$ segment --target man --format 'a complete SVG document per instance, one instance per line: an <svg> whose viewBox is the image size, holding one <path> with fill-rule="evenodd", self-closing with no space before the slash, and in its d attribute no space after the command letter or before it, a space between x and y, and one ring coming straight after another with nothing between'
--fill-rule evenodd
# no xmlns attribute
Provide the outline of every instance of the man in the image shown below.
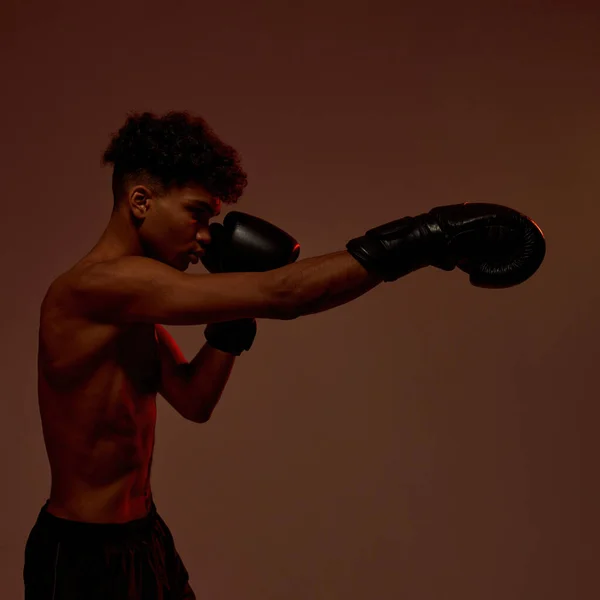
<svg viewBox="0 0 600 600"><path fill-rule="evenodd" d="M521 283L535 272L544 258L543 234L531 220L505 207L478 204L441 207L414 218L407 217L372 230L350 242L338 252L297 261L299 246L291 236L269 223L243 213L231 212L221 225L209 222L225 205L237 202L247 182L236 152L220 140L203 120L184 113L170 113L161 117L146 113L130 116L105 151L104 163L113 165L114 208L104 233L89 253L51 284L41 306L39 333L39 404L51 475L50 497L40 512L26 543L24 573L26 599L195 599L170 532L153 504L150 481L156 414L156 396L159 392L185 419L202 424L210 418L228 380L235 358L253 345L257 318L288 320L330 309L350 301L385 281L393 281L417 269L432 266L449 271L457 267L470 274L472 284L487 287L504 287ZM189 363L163 325L205 324L206 343ZM187 267L201 259L210 273L198 275L185 274Z"/></svg>

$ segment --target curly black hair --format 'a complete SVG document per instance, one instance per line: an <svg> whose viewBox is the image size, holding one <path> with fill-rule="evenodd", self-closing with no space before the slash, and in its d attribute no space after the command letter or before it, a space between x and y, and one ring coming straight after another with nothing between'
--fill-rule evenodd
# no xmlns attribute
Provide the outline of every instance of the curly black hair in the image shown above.
<svg viewBox="0 0 600 600"><path fill-rule="evenodd" d="M208 193L226 203L236 203L247 184L247 176L240 163L240 158L236 150L222 141L202 118L192 116L187 112L171 111L160 117L150 112L131 113L122 127L113 137L103 156L102 165L113 164L112 188L116 207L128 184L134 181L142 181L153 187L156 193L163 194L173 187L181 187L192 184L203 186Z"/></svg>

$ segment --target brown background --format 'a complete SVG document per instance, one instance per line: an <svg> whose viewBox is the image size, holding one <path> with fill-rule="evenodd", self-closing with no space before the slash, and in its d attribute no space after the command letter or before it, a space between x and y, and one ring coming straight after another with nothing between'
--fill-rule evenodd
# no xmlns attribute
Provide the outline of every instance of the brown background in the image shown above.
<svg viewBox="0 0 600 600"><path fill-rule="evenodd" d="M306 257L340 249L348 239L377 224L444 204L480 200L510 205L532 216L546 232L548 259L534 278L518 288L495 292L471 288L463 274L423 270L336 310L290 322L261 322L254 349L241 358L214 417L206 426L184 422L161 398L153 481L157 505L172 529L199 598L215 600L510 599L597 599L598 509L598 238L600 162L600 10L596 2L486 2L433 4L425 2L257 2L234 0L222 3L186 2L4 2L2 11L2 323L1 368L3 391L0 579L4 598L21 598L22 550L27 535L50 487L36 403L36 336L39 303L50 281L90 248L105 226L111 207L109 172L98 167L101 153L129 110L187 109L203 116L243 155L251 184L238 208L265 217L296 235ZM203 342L202 328L170 328L190 359Z"/></svg>

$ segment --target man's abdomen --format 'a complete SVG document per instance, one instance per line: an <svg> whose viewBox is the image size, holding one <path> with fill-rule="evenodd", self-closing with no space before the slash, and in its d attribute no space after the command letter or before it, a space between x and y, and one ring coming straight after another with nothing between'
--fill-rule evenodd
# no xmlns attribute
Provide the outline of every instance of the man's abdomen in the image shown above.
<svg viewBox="0 0 600 600"><path fill-rule="evenodd" d="M51 469L52 483L49 511L64 518L105 522L116 522L142 517L150 494L150 468L154 443L156 415L155 398L141 400L146 402L145 409L131 413L126 400L121 407L107 406L93 414L87 408L82 415L76 409L63 420L47 419L44 425L45 440Z"/></svg>

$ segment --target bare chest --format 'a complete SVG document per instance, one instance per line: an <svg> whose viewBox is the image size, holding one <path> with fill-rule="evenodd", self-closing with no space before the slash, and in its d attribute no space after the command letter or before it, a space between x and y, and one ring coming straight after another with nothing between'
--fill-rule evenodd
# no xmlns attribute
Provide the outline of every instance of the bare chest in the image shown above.
<svg viewBox="0 0 600 600"><path fill-rule="evenodd" d="M66 317L50 311L41 319L38 361L39 373L55 391L62 390L66 393L85 390L93 395L94 391L105 394L111 389L112 394L119 391L142 397L156 394L160 381L160 360L154 324L131 324L124 326L93 323Z"/></svg>
<svg viewBox="0 0 600 600"><path fill-rule="evenodd" d="M81 454L87 457L90 452L95 456L101 447L108 457L116 452L124 463L129 464L150 451L156 418L156 396L160 380L160 367L154 327L132 326L114 331L84 326L72 333L68 344L66 339L46 340L47 357L40 356L39 401L44 430L50 446L60 445L69 447L72 455Z"/></svg>

